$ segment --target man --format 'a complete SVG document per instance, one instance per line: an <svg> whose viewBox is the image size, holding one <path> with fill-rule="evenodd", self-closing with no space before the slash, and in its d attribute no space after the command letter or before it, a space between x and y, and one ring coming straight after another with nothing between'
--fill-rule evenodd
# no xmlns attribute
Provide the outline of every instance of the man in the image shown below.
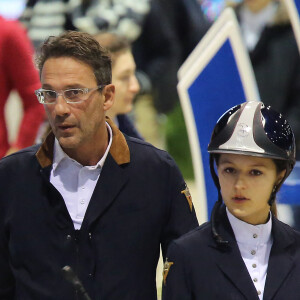
<svg viewBox="0 0 300 300"><path fill-rule="evenodd" d="M109 51L112 63L112 83L115 87L114 105L105 113L119 128L121 132L132 137L143 139L131 120L127 115L127 113L131 112L133 108L133 102L134 98L140 89L139 83L136 77L135 72L136 68L129 41L123 36L114 33L105 33L99 33L93 37L105 48ZM42 135L42 140L47 136L51 129L50 125L48 125Z"/></svg>
<svg viewBox="0 0 300 300"><path fill-rule="evenodd" d="M68 32L56 37L49 38L44 44L37 60L42 86L36 93L39 100L44 105L52 130L44 143L19 152L5 158L0 163L0 299L62 299L67 300L80 299L80 293L75 293L70 283L64 280L60 270L66 265L70 266L81 281L92 299L111 300L148 300L156 299L155 277L160 245L164 255L170 241L198 225L187 188L176 165L167 153L139 140L124 136L104 114L113 105L115 88L111 83L111 67L109 55L89 34L75 32Z"/></svg>

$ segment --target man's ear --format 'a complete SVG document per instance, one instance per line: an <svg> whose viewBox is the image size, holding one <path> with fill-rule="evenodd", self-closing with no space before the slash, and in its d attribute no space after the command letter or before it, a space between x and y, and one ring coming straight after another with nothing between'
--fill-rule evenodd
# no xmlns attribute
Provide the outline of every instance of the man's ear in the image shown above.
<svg viewBox="0 0 300 300"><path fill-rule="evenodd" d="M103 102L104 111L106 111L111 108L114 102L115 96L115 86L112 84L107 84L103 89L102 93L104 97L104 104Z"/></svg>

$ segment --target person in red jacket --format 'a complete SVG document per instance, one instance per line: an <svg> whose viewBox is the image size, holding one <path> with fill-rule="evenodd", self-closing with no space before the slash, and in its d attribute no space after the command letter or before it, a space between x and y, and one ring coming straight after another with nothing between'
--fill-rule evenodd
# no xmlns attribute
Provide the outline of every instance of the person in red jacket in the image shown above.
<svg viewBox="0 0 300 300"><path fill-rule="evenodd" d="M33 53L33 48L25 30L17 21L7 20L0 16L0 158L8 154L29 146L33 144L37 133L38 128L44 117L43 107L40 106L33 91L40 87L39 75L34 66L32 57ZM10 145L8 138L7 125L5 119L5 108L9 95L12 90L16 90L19 94L23 105L23 116L16 139Z"/></svg>

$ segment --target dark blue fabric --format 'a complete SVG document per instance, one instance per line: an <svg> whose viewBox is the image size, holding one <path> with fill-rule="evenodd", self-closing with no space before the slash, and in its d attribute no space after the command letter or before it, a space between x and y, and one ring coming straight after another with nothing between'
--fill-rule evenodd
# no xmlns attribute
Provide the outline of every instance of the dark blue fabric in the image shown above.
<svg viewBox="0 0 300 300"><path fill-rule="evenodd" d="M191 212L187 199L181 192L186 187L177 165L167 153L137 139L127 137L130 154L130 162L118 165L109 153L106 160L85 215L80 231L75 231L72 221L62 197L49 181L51 166L42 169L35 156L38 146L29 148L2 159L0 163L0 299L33 300L72 300L77 299L71 285L62 278L61 268L67 265L71 266L82 282L91 298L95 300L157 300L155 281L157 264L161 245L164 257L170 241L198 226L194 210Z"/></svg>
<svg viewBox="0 0 300 300"><path fill-rule="evenodd" d="M252 280L242 258L231 227L224 208L222 212L217 229L223 239L229 242L228 246L218 247L212 236L211 222L206 223L175 241L170 246L167 255L169 262L173 262L167 277L166 284L163 288L163 300L201 300L205 299L214 300L259 300L258 295ZM269 260L263 300L296 300L300 299L299 281L300 271L300 233L295 231L287 225L273 217L272 233L273 241ZM252 238L251 233L248 238Z"/></svg>
<svg viewBox="0 0 300 300"><path fill-rule="evenodd" d="M207 149L213 130L220 116L226 111L232 107L245 101L246 100L244 90L229 39L228 38L194 81L188 89L189 98L191 103L199 141L202 159L206 189L208 216L210 216L214 203L218 198L216 189L210 174L209 161L209 156Z"/></svg>
<svg viewBox="0 0 300 300"><path fill-rule="evenodd" d="M144 140L143 138L136 128L133 123L127 115L124 114L120 115L117 115L117 119L120 131L129 136L134 137L139 139Z"/></svg>

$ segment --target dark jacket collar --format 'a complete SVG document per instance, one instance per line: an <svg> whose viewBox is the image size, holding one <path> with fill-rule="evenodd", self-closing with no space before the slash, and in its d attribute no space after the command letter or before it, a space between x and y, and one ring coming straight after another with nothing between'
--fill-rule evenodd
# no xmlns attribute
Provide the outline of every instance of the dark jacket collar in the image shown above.
<svg viewBox="0 0 300 300"><path fill-rule="evenodd" d="M224 204L219 210L217 218L218 221L216 225L217 232L221 235L222 239L227 241L229 243L225 246L219 246L214 240L211 247L216 249L215 258L215 263L224 274L240 292L244 295L245 299L252 300L259 300L257 292L242 258L231 226L226 213L226 208Z"/></svg>
<svg viewBox="0 0 300 300"><path fill-rule="evenodd" d="M289 226L280 222L277 218L273 216L272 231L273 241L273 245L271 251L268 265L267 276L265 286L264 295L264 299L272 299L276 292L285 280L287 280L289 274L292 270L295 264L295 255L296 251L295 243L295 239L292 233L294 231Z"/></svg>
<svg viewBox="0 0 300 300"><path fill-rule="evenodd" d="M217 250L216 259L216 263L222 271L244 295L248 300L258 299L257 293L251 279L240 253L234 234L227 216L225 206L224 206L219 210L217 229L218 233L222 236L223 239L228 241L228 246L224 247L217 246L215 240L211 246ZM292 233L292 229L287 225L279 221L276 217L272 216L272 228L273 244L270 255L264 292L264 299L272 299L275 294L293 268L295 259L295 250L294 252L295 239Z"/></svg>
<svg viewBox="0 0 300 300"><path fill-rule="evenodd" d="M272 214L272 234L276 247L280 247L283 249L290 245L294 242L294 238L288 225L284 224L280 221ZM220 234L224 240L228 240L228 244L230 247L230 243L236 243L235 236L227 216L226 210L226 206L224 204L219 211L216 219L218 220L217 225L217 230Z"/></svg>

